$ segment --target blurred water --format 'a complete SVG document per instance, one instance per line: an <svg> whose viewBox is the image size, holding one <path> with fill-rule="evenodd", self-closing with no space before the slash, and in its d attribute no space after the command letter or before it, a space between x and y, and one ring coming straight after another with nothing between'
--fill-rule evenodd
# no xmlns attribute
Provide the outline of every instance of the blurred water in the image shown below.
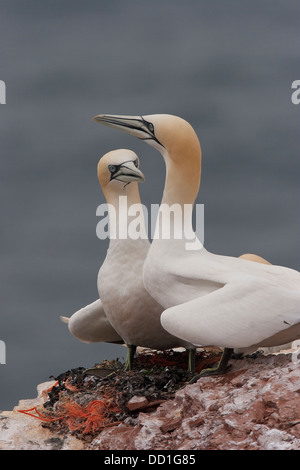
<svg viewBox="0 0 300 470"><path fill-rule="evenodd" d="M203 173L198 202L205 204L205 244L208 249L217 253L236 255L249 251L258 253L275 263L299 269L299 108L291 103L291 83L299 77L299 20L300 6L298 1L252 1L247 4L234 0L209 2L172 0L144 2L53 0L47 2L14 0L0 3L0 79L6 82L8 104L0 106L0 137L1 269L0 273L1 315L0 340L6 341L7 365L0 365L0 409L9 409L22 398L35 396L37 384L72 367L89 366L106 358L125 356L121 346L83 344L71 337L65 325L60 322L59 315L68 315L97 298L96 277L107 248L107 242L96 238L96 207L104 201L96 176L98 158L109 150L121 147L133 148L141 157L141 165L148 181L140 187L144 204L159 203L164 183L164 164L158 153L131 137L93 123L90 118L97 113L134 114L169 113L184 117L193 125L200 138L203 154Z"/></svg>

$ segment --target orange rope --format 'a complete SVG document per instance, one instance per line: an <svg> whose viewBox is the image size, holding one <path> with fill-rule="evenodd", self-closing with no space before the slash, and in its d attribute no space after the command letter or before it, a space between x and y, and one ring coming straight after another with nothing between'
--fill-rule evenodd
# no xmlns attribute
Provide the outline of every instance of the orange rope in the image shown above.
<svg viewBox="0 0 300 470"><path fill-rule="evenodd" d="M69 384L70 376L66 381L64 385L65 385L65 388L69 390L74 392L78 391L78 388L76 386L72 385Z"/></svg>
<svg viewBox="0 0 300 470"><path fill-rule="evenodd" d="M120 411L118 407L113 405L109 400L103 400L94 400L84 407L75 402L68 402L63 405L65 419L67 425L71 431L81 430L84 434L96 431L104 427L115 425L110 421L109 414L113 412L115 413Z"/></svg>
<svg viewBox="0 0 300 470"><path fill-rule="evenodd" d="M53 418L48 418L47 416L43 415L38 411L37 407L33 407L33 408L26 410L16 410L19 412L35 418L39 419L43 421L49 422L54 421L61 419L62 419L62 415L61 417ZM38 414L36 415L30 412L33 411L34 411Z"/></svg>
<svg viewBox="0 0 300 470"><path fill-rule="evenodd" d="M103 428L120 424L120 421L116 422L110 422L109 414L112 412L119 412L119 407L112 405L109 400L94 400L85 407L75 402L67 402L60 406L62 413L59 417L53 418L48 417L40 413L36 406L26 410L16 410L19 412L46 422L51 422L65 419L67 425L71 431L82 431L84 434L97 431Z"/></svg>

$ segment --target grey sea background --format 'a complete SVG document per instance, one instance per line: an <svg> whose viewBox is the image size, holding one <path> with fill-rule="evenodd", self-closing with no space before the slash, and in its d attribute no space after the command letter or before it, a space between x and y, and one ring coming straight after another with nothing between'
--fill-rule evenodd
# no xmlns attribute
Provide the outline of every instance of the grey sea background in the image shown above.
<svg viewBox="0 0 300 470"><path fill-rule="evenodd" d="M165 171L163 160L157 151L130 136L92 122L91 117L100 113L138 115L165 113L179 115L190 122L199 136L203 154L202 181L197 203L205 205L205 247L214 253L236 256L246 252L257 253L276 264L300 270L299 234L300 107L291 103L292 81L300 79L299 56L299 33L300 5L298 0L252 1L154 0L150 1L34 0L1 0L0 5L0 79L6 82L6 105L0 105L0 299L0 339L6 344L6 364L0 364L0 410L12 409L20 399L36 397L36 385L69 369L80 366L88 367L105 359L126 357L124 347L105 344L83 344L71 336L60 315L69 316L98 297L96 282L98 270L105 257L108 241L96 237L96 209L104 200L97 178L96 169L99 158L108 151L119 148L129 148L138 153L146 180L140 187L142 201L148 206L159 203L164 185Z"/></svg>

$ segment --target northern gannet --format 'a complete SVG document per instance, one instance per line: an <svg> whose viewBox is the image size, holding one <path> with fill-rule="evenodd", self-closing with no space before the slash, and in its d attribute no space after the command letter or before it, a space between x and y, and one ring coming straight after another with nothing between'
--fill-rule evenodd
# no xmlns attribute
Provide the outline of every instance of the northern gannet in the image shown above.
<svg viewBox="0 0 300 470"><path fill-rule="evenodd" d="M124 254L129 247L126 240L118 238L118 241L110 241L110 246L125 252L114 260L109 253L104 263L106 267L100 268L98 276L98 289L105 297L106 289L106 279L101 280L104 270L113 277L111 286L111 290L108 294L107 307L119 327L123 331L124 314L126 322L125 330L132 327L132 332L125 338L134 339L143 334L144 328L134 322L140 319L135 309L138 305L133 305L134 296L129 299L128 304L120 309L120 304L124 301L126 289L122 288L123 276L127 276L124 284L128 283L128 271L133 270L129 276L133 284L137 282L135 276L140 270L140 278L142 278L142 273L136 258L140 256L143 263L149 247L149 240L140 241L134 247L135 256L131 258L130 253L126 261ZM129 184L133 181L143 181L144 177L138 168L139 162L137 155L130 151L124 150L118 150L103 156L98 165L98 178L108 203L113 205L116 210L115 214L119 223L120 219L118 212L120 195L124 196L131 195L130 204L138 204L142 208L138 190L137 183L132 184L129 192ZM98 342L105 342L122 344L126 342L113 327L108 318L102 302L100 298L75 312L70 318L61 316L61 320L68 325L68 329L73 336L85 343ZM167 349L174 347L183 346L190 350L194 349L192 345L173 337L163 329L156 319L153 326L157 323L158 329L149 341L148 335L151 330L145 334L145 340L141 339L141 343L128 344L128 353L126 361L126 367L130 368L136 345L151 347L158 349ZM129 295L136 293L140 287L140 302L145 301L145 306L140 309L140 315L144 314L147 302L149 313L160 315L163 310L153 299L149 300L150 296L146 290L139 283L136 287L132 286L127 291ZM118 230L127 232L131 217L124 217ZM125 314L129 315L131 309L134 314L129 323ZM149 320L142 317L147 327ZM135 328L139 328L139 334L135 333ZM111 273L110 268L117 271ZM143 216L140 220L144 223ZM114 308L118 309L114 313ZM144 226L140 229L144 230Z"/></svg>
<svg viewBox="0 0 300 470"><path fill-rule="evenodd" d="M189 368L193 368L191 362L194 358L195 347L190 343L173 336L161 326L160 319L163 307L152 298L145 288L143 282L143 267L149 248L150 244L146 231L143 211L138 188L138 182L144 181L144 176L139 167L139 158L134 152L124 149L119 149L105 154L98 163L98 179L107 202L110 225L110 235L109 246L106 257L99 271L97 284L99 295L109 323L124 341L127 346L127 352L126 367L130 369L134 352L137 346L160 350L164 350L181 346L189 350L190 354ZM138 213L139 225L138 233L133 237L129 232L131 223L135 220Z"/></svg>
<svg viewBox="0 0 300 470"><path fill-rule="evenodd" d="M186 243L192 240L184 238L184 232L182 238L166 240L155 234L144 265L144 284L148 291L165 309L161 316L161 322L166 331L198 346L213 345L225 348L222 360L214 372L218 373L224 370L233 349L242 349L277 346L300 338L300 273L292 269L251 260L213 254L204 249L194 233L194 241L200 245L198 250L186 250ZM166 181L159 216L165 203L168 207L178 203L183 209L185 204L193 205L199 189L201 170L201 150L199 141L195 132L191 125L179 117L170 115L129 116L97 115L92 119L105 125L117 128L144 140L158 150L164 158L166 166ZM192 217L186 223L192 233Z"/></svg>

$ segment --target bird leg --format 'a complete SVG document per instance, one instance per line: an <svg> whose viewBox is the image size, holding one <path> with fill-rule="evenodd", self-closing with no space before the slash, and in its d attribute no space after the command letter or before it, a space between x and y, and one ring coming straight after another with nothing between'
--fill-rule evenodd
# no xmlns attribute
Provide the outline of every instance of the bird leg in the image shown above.
<svg viewBox="0 0 300 470"><path fill-rule="evenodd" d="M212 375L220 375L224 374L227 370L227 364L231 357L233 352L233 348L224 348L224 350L220 360L217 366L217 367L205 369L200 372L200 373L193 377L189 383L194 383L200 378Z"/></svg>
<svg viewBox="0 0 300 470"><path fill-rule="evenodd" d="M187 349L188 353L188 371L193 373L195 372L196 354L196 349L194 348L190 348L192 349Z"/></svg>
<svg viewBox="0 0 300 470"><path fill-rule="evenodd" d="M127 347L127 353L126 360L124 368L125 371L130 371L132 367L132 364L136 350L136 346L134 345L126 345Z"/></svg>

